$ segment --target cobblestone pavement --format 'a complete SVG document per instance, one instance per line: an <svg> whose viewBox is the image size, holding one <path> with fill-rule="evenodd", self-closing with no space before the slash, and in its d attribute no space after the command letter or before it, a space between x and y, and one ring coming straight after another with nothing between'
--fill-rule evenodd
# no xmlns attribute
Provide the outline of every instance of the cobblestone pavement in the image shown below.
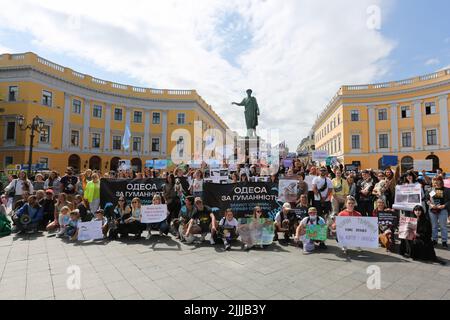
<svg viewBox="0 0 450 320"><path fill-rule="evenodd" d="M224 251L220 244L212 246L207 242L201 245L184 245L170 237L153 236L150 240L102 241L80 244L49 237L45 233L37 235L11 236L0 238L0 299L217 299L221 300L238 299L391 299L450 299L450 266L411 261L381 249L360 252L350 251L348 259L342 255L334 240L328 241L328 250L310 255L303 255L299 249L291 245L287 246L277 242L265 249L255 249L248 252L242 251L239 243L229 251ZM369 290L367 286L367 267L377 265L381 271L381 289ZM67 273L68 266L79 266L81 273L81 288L73 290L68 290L67 281L71 275ZM450 252L438 247L436 251L438 256L449 262Z"/></svg>

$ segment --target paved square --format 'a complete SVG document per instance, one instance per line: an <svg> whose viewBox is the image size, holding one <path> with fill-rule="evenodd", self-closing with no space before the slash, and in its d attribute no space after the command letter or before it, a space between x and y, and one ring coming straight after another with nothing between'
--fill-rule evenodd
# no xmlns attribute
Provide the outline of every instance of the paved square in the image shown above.
<svg viewBox="0 0 450 320"><path fill-rule="evenodd" d="M212 248L208 242L198 246L181 244L170 237L153 236L150 240L104 241L89 243L68 243L63 240L50 237L45 233L38 236L8 236L0 239L0 299L127 299L131 300L148 299L209 299L213 300L248 299L252 300L267 299L450 299L450 267L408 260L380 249L361 252L351 251L348 260L342 255L334 240L328 241L328 251L306 256L297 248L276 243L265 249L257 249L245 252L237 245L227 252L218 244ZM372 265L378 266L381 271L381 290L369 290L366 283L369 276L366 269ZM67 284L70 275L66 270L71 266L79 266L81 273L81 289L69 290ZM450 261L450 252L437 248L437 256Z"/></svg>

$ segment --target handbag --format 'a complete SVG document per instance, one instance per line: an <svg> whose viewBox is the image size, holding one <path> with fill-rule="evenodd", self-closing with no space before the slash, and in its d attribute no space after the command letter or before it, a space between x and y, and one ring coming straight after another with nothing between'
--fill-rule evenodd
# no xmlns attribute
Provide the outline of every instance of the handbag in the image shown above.
<svg viewBox="0 0 450 320"><path fill-rule="evenodd" d="M13 189L9 191L8 196L9 197L14 197L16 192L17 180L17 178L14 185L14 188Z"/></svg>

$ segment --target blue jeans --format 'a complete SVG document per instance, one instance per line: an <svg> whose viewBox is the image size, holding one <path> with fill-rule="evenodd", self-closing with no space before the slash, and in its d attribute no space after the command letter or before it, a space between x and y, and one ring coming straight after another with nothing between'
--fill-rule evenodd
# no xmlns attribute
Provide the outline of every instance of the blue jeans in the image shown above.
<svg viewBox="0 0 450 320"><path fill-rule="evenodd" d="M430 209L429 214L432 226L432 240L437 241L438 239L438 229L440 226L442 242L447 242L448 238L448 231L447 227L448 211L445 209L438 214L434 214Z"/></svg>

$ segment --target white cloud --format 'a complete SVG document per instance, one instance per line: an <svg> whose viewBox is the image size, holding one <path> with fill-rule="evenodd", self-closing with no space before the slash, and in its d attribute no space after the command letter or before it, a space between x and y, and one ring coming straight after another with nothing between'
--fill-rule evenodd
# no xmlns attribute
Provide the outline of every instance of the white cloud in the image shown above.
<svg viewBox="0 0 450 320"><path fill-rule="evenodd" d="M8 10L0 11L0 29L11 29L31 34L34 46L57 53L84 59L112 72L124 73L151 87L196 89L233 129L244 126L243 110L230 105L231 101L241 100L247 88L252 88L262 111L260 128L280 128L291 149L295 149L297 145L308 132L317 116L341 85L372 82L388 72L386 60L394 46L393 42L367 27L367 8L374 4L381 6L383 16L387 16L391 4L386 0L337 1L285 0L232 0L108 1L93 1L81 0L74 2L47 0L36 2L29 0L19 0L12 3L8 1ZM233 58L226 55L234 48L239 54ZM234 20L227 24L227 20L231 15Z"/></svg>
<svg viewBox="0 0 450 320"><path fill-rule="evenodd" d="M436 58L432 58L428 59L425 63L426 66L431 66L440 64L440 60Z"/></svg>

